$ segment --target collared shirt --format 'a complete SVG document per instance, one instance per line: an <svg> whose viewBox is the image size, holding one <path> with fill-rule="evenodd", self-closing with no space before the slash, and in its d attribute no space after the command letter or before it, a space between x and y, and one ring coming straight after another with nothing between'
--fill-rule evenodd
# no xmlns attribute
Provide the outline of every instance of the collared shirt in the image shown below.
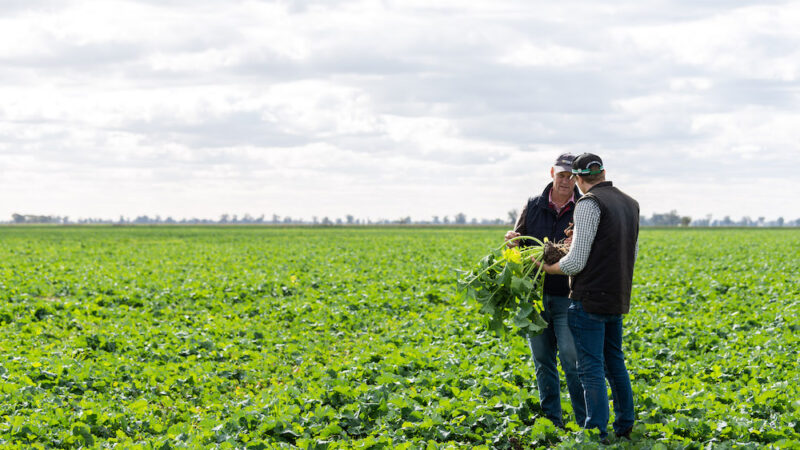
<svg viewBox="0 0 800 450"><path fill-rule="evenodd" d="M572 193L570 198L565 204L560 207L555 204L552 198L552 190L550 190L549 195L549 207L554 210L557 214L558 217L564 212L568 211L573 204L575 203L574 192Z"/></svg>
<svg viewBox="0 0 800 450"><path fill-rule="evenodd" d="M575 194L573 192L569 200L559 209L552 200L552 191L551 189L548 195L549 208L556 212L558 218L559 217L571 209L575 203ZM514 232L524 234L525 229L528 204L526 204L522 209L514 228Z"/></svg>

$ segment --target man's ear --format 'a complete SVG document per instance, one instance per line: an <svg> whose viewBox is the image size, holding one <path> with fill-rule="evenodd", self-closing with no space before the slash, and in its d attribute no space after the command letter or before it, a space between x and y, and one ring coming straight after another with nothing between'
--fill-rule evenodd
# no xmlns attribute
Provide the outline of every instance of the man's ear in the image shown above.
<svg viewBox="0 0 800 450"><path fill-rule="evenodd" d="M555 168L551 167L550 172L551 178L554 178L554 169Z"/></svg>

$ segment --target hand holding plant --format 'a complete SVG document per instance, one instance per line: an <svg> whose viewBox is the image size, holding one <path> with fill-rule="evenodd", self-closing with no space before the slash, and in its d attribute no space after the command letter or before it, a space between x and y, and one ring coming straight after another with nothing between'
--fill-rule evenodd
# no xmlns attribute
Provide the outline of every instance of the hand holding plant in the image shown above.
<svg viewBox="0 0 800 450"><path fill-rule="evenodd" d="M549 325L540 316L544 273L536 262L543 260L547 239L543 242L533 237L517 235L511 238L485 256L470 271L458 271L458 292L465 297L481 303L481 311L490 316L488 327L496 333L507 333L510 328L506 323L509 318L520 334L538 335ZM519 241L535 243L525 247L518 247Z"/></svg>

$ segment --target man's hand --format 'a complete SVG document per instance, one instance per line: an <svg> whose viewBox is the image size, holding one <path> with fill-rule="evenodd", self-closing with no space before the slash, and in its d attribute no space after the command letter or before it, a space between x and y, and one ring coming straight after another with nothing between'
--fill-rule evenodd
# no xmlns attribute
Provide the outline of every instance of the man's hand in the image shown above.
<svg viewBox="0 0 800 450"><path fill-rule="evenodd" d="M544 272L548 274L555 275L567 275L561 271L559 262L552 264L546 264L539 260L535 259L535 257L531 256L531 260L538 266L536 267L541 267Z"/></svg>
<svg viewBox="0 0 800 450"><path fill-rule="evenodd" d="M521 236L521 234L516 232L512 230L509 230L505 235L505 240L508 241L516 237ZM519 241L514 241L507 244L510 247L514 247L519 245Z"/></svg>
<svg viewBox="0 0 800 450"><path fill-rule="evenodd" d="M573 232L574 231L573 227L574 223L570 222L568 227L565 229L565 233L566 237L564 241L564 242L567 246L571 245Z"/></svg>

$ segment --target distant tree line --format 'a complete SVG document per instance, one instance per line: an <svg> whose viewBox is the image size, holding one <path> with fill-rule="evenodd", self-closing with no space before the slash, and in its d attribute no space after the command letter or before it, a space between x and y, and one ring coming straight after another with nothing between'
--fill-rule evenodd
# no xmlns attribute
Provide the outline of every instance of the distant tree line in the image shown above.
<svg viewBox="0 0 800 450"><path fill-rule="evenodd" d="M309 220L274 214L268 218L263 214L257 217L247 214L241 216L234 214L223 214L217 219L181 218L142 215L133 218L121 216L117 220L98 218L80 218L72 221L68 216L34 215L12 214L12 220L4 223L21 224L100 224L123 225L154 225L159 224L174 225L294 225L331 226L398 225L460 225L467 226L510 225L516 224L519 214L517 209L509 210L506 219L469 218L463 213L457 213L452 217L435 215L426 220L414 220L409 216L392 219L384 219L358 218L349 214L342 217L314 216ZM800 219L786 220L782 217L768 221L763 216L756 219L745 216L735 221L728 216L714 220L710 214L700 219L693 219L689 216L683 216L673 210L667 213L654 213L650 217L640 216L640 226L675 227L800 227Z"/></svg>
<svg viewBox="0 0 800 450"><path fill-rule="evenodd" d="M432 216L430 220L414 220L409 216L392 219L384 219L358 218L349 214L343 218L339 217L317 216L312 216L310 220L274 214L269 218L264 215L254 216L247 214L240 216L233 214L223 214L217 219L182 218L176 219L170 216L164 217L159 215L153 216L144 215L131 218L122 216L117 219L95 218L82 218L71 220L67 216L25 215L14 213L11 222L5 223L22 224L92 224L137 225L172 224L179 225L217 225L240 224L267 225L303 225L336 226L348 225L352 226L363 225L500 225L507 223L500 218L490 219L469 218L463 213L458 213L453 216Z"/></svg>
<svg viewBox="0 0 800 450"><path fill-rule="evenodd" d="M15 213L12 216L12 223L21 224L27 223L44 224L65 224L70 223L67 216L32 215L23 215Z"/></svg>
<svg viewBox="0 0 800 450"><path fill-rule="evenodd" d="M738 220L734 220L729 216L725 216L721 219L714 219L711 214L699 219L693 219L689 216L681 216L674 210L667 213L655 213L649 218L640 215L639 226L650 226L669 227L673 226L692 227L796 227L800 226L800 218L787 221L782 216L774 220L767 221L764 216L753 219L748 216L744 216Z"/></svg>

